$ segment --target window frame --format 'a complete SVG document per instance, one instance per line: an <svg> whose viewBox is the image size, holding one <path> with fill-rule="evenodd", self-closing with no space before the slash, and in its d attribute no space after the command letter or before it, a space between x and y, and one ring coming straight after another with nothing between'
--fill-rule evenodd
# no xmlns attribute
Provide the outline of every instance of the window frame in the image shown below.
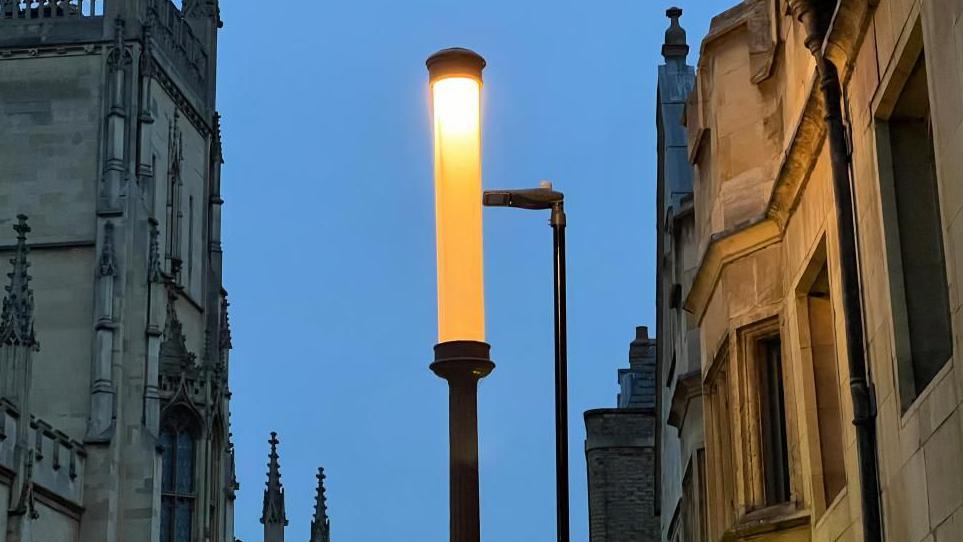
<svg viewBox="0 0 963 542"><path fill-rule="evenodd" d="M827 254L827 237L824 231L817 244L795 286L796 334L804 399L806 405L803 423L806 424L808 445L813 452L810 456L810 476L813 487L813 511L817 520L847 493L849 482L849 472L843 461L843 486L829 499L825 465L826 461L823 439L823 418L820 412L819 387L817 375L817 361L813 353L811 308L810 299L813 288L825 268L827 276L829 301L831 313L831 325L834 337L838 428L843 446L838 460L842 460L845 453L846 431L846 395L843 391L843 383L848 380L848 375L844 369L845 351L841 351L839 328L841 323L838 319L841 312L837 313L838 288Z"/></svg>
<svg viewBox="0 0 963 542"><path fill-rule="evenodd" d="M751 516L760 511L770 511L785 508L796 509L800 502L798 459L793 443L797 441L796 414L791 408L795 403L791 357L787 355L787 345L779 313L759 320L738 329L736 377L739 396L737 400L743 411L739 425L740 434L735 442L742 444L739 458L743 465L742 474L742 516ZM761 413L762 407L759 386L761 374L759 352L760 342L778 339L780 356L784 430L786 441L786 476L788 501L769 502L766 495L766 477L763 456L762 420Z"/></svg>
<svg viewBox="0 0 963 542"><path fill-rule="evenodd" d="M705 444L707 469L720 473L720 476L707 477L707 512L709 539L717 539L736 522L736 518L740 513L737 478L739 468L737 458L739 454L735 440L736 426L733 422L731 366L730 343L726 338L717 350L704 381L705 399L705 423L706 427Z"/></svg>
<svg viewBox="0 0 963 542"><path fill-rule="evenodd" d="M916 369L912 356L901 242L896 197L895 177L890 132L890 123L896 107L918 61L926 59L921 18L917 11L908 24L909 30L897 45L892 61L881 78L879 88L871 106L874 131L875 153L885 255L883 259L887 270L886 282L891 313L892 361L901 414L905 415L913 409L949 368L955 355L953 332L952 300L948 299L949 307L950 354L942 366L924 386L918 387L915 375ZM947 233L943 213L943 191L939 171L938 146L933 133L934 147L933 151L944 268L948 296L952 294L949 288L952 274L948 266ZM927 65L927 97L932 113L933 101L930 65Z"/></svg>
<svg viewBox="0 0 963 542"><path fill-rule="evenodd" d="M173 506L166 532L163 521L160 522L160 542L186 542L177 538L177 504L187 501L190 512L190 534L187 542L192 541L197 531L198 507L200 500L198 468L201 436L200 425L196 417L184 407L176 407L165 414L160 425L159 447L161 452L161 476L160 481L161 517L164 516L167 503L172 502ZM186 435L191 441L190 492L182 492L180 488L181 474L178 470L179 458L179 440L181 435ZM172 435L174 444L170 461L166 461L165 434ZM168 489L165 468L166 463L174 466L172 490Z"/></svg>

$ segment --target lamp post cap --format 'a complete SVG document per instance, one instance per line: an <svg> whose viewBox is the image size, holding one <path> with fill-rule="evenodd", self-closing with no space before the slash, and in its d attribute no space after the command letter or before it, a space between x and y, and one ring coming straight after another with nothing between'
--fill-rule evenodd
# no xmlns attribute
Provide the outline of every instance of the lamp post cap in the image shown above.
<svg viewBox="0 0 963 542"><path fill-rule="evenodd" d="M459 76L475 78L481 82L482 76L482 71L487 64L484 58L477 53L469 49L456 47L441 50L433 54L427 59L426 64L429 71L430 80L434 81L446 77L455 77Z"/></svg>

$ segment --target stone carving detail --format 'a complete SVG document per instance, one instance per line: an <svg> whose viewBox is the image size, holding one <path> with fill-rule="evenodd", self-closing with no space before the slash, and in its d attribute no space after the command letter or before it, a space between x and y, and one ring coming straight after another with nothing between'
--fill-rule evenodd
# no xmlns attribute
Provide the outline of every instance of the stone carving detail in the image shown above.
<svg viewBox="0 0 963 542"><path fill-rule="evenodd" d="M35 336L33 315L34 303L33 293L29 285L32 278L28 273L30 264L27 260L29 250L26 244L26 234L31 231L25 215L18 215L18 224L13 228L17 234L17 243L15 255L10 261L13 267L12 271L7 275L10 280L10 285L5 287L6 295L3 301L2 310L0 314L0 344L5 345L29 347L34 350L39 350L39 345Z"/></svg>
<svg viewBox="0 0 963 542"><path fill-rule="evenodd" d="M181 176L181 170L183 162L183 137L178 125L179 115L175 110L175 115L170 124L168 144L167 228L167 257L169 261L169 273L175 280L179 280L182 263L181 252L181 237L183 213L181 206L183 183Z"/></svg>
<svg viewBox="0 0 963 542"><path fill-rule="evenodd" d="M103 3L96 0L0 0L0 21L7 20L40 19L58 19L95 16L101 14L103 9Z"/></svg>
<svg viewBox="0 0 963 542"><path fill-rule="evenodd" d="M279 442L276 432L272 432L269 442L271 448L268 466L268 478L264 492L261 522L265 527L264 542L283 542L283 528L289 524L286 516L284 492L281 480L279 457L277 449Z"/></svg>
<svg viewBox="0 0 963 542"><path fill-rule="evenodd" d="M201 136L207 138L211 133L210 119L205 115L200 113L193 103L185 94L177 84L168 76L163 67L156 59L152 59L152 74L155 80L173 100L178 111L183 113L186 118L198 132Z"/></svg>
<svg viewBox="0 0 963 542"><path fill-rule="evenodd" d="M158 43L176 66L189 78L191 83L197 87L202 88L207 75L209 59L207 50L197 37L181 12L170 0L147 0L149 17L156 23Z"/></svg>
<svg viewBox="0 0 963 542"><path fill-rule="evenodd" d="M119 17L115 21L115 25L114 40L112 48L108 56L108 63L115 68L130 65L133 59L132 54L125 41L125 34L126 28L125 21Z"/></svg>
<svg viewBox="0 0 963 542"><path fill-rule="evenodd" d="M213 126L213 150L212 154L215 164L223 164L222 128L221 125L221 116L219 112L215 112Z"/></svg>
<svg viewBox="0 0 963 542"><path fill-rule="evenodd" d="M169 285L166 328L163 335L164 339L161 344L160 353L162 370L166 369L168 373L172 370L178 374L182 369L194 366L196 355L188 350L182 324L178 318L175 305L178 294L175 287Z"/></svg>
<svg viewBox="0 0 963 542"><path fill-rule="evenodd" d="M228 301L226 297L222 300L221 309L222 316L219 337L219 345L223 356L226 351L232 349L232 338L230 325L229 312L230 303Z"/></svg>
<svg viewBox="0 0 963 542"><path fill-rule="evenodd" d="M330 542L330 520L327 513L327 504L326 491L324 481L326 478L323 467L318 469L318 473L316 477L318 481L314 516L311 525L311 535L310 542Z"/></svg>
<svg viewBox="0 0 963 542"><path fill-rule="evenodd" d="M163 274L161 266L161 260L159 242L159 231L157 219L150 219L150 234L148 264L148 281L151 283L159 283L163 281Z"/></svg>
<svg viewBox="0 0 963 542"><path fill-rule="evenodd" d="M86 438L88 442L108 442L113 433L114 399L113 365L114 355L114 339L116 324L114 318L114 279L117 274L114 244L114 223L108 220L104 222L100 256L96 272L97 278L95 286L98 313L95 328L95 349L91 364L91 404Z"/></svg>
<svg viewBox="0 0 963 542"><path fill-rule="evenodd" d="M127 140L121 135L127 133L127 117L129 82L129 73L132 62L132 54L125 41L125 21L119 17L115 21L113 44L108 53L108 70L106 83L110 98L110 107L107 114L105 163L101 191L101 211L115 212L119 205L118 199L125 188L123 183L126 175L125 160L127 153Z"/></svg>
<svg viewBox="0 0 963 542"><path fill-rule="evenodd" d="M185 18L213 18L218 28L222 27L223 23L220 17L219 3L215 0L185 0L183 11Z"/></svg>
<svg viewBox="0 0 963 542"><path fill-rule="evenodd" d="M746 21L748 31L751 78L752 82L758 84L771 77L776 50L776 44L777 38L770 0L756 0L752 5Z"/></svg>
<svg viewBox="0 0 963 542"><path fill-rule="evenodd" d="M114 226L111 221L107 221L104 225L103 244L100 260L97 272L99 277L111 277L116 275L116 269L114 261L114 249L113 242Z"/></svg>

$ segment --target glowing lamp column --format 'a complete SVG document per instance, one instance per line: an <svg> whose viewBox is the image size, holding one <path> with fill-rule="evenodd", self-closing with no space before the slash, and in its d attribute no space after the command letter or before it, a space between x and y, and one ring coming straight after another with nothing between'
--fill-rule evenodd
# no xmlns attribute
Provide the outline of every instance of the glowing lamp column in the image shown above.
<svg viewBox="0 0 963 542"><path fill-rule="evenodd" d="M474 52L464 49L445 49L427 59L433 110L435 179L439 341L430 370L449 382L450 496L450 541L455 542L478 542L480 538L477 419L477 382L493 370L489 345L485 342L483 280L480 100L484 59Z"/></svg>

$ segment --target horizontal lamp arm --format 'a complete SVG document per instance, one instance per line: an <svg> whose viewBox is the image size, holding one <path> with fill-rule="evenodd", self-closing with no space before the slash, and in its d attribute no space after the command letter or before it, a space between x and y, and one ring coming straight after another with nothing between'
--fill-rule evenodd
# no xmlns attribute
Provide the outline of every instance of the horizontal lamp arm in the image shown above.
<svg viewBox="0 0 963 542"><path fill-rule="evenodd" d="M534 188L532 189L498 190L485 191L483 195L483 205L493 207L514 207L533 210L551 209L564 201L564 195L560 192L555 191L550 188Z"/></svg>

